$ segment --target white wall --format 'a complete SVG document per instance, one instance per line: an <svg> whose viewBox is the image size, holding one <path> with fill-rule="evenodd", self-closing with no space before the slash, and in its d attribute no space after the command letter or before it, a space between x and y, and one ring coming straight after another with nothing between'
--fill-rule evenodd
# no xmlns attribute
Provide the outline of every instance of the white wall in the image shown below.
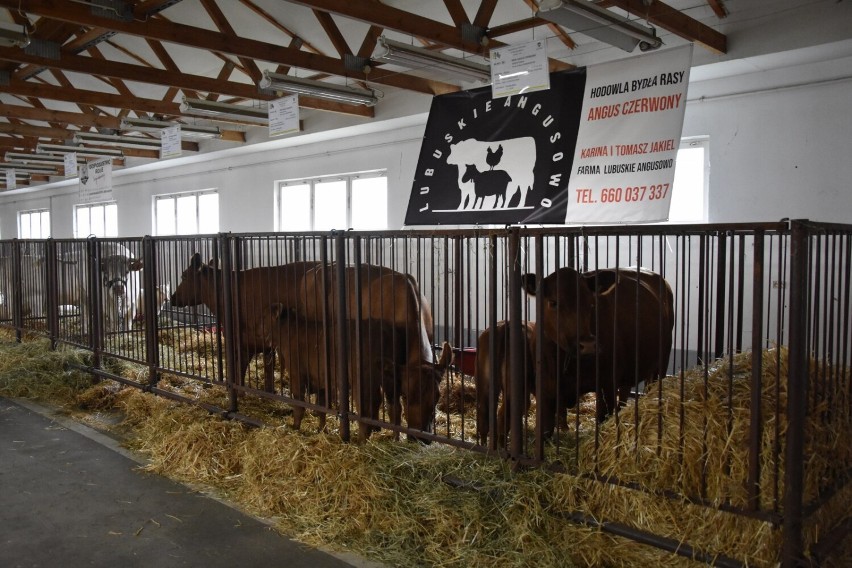
<svg viewBox="0 0 852 568"><path fill-rule="evenodd" d="M710 168L709 222L775 221L785 217L840 222L852 221L852 162L849 147L852 124L852 57L836 61L835 72L813 82L803 81L814 63L803 63L797 67L777 68L691 82L683 136L709 136ZM121 237L151 234L152 195L210 188L220 191L221 231L261 232L274 230L273 195L276 180L378 169L387 169L389 180L389 229L401 228L427 117L424 113L405 118L399 118L243 147L235 154L220 152L204 155L204 162L180 158L159 164L116 171L114 181ZM17 233L17 211L50 207L55 238L72 237L72 214L76 196L75 180L0 196L0 238L14 238Z"/></svg>

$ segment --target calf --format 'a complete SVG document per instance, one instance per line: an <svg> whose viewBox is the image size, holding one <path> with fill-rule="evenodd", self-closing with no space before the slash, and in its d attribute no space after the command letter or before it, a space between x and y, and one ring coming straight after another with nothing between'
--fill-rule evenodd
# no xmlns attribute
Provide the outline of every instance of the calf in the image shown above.
<svg viewBox="0 0 852 568"><path fill-rule="evenodd" d="M413 277L382 266L361 265L359 269L344 265L342 277L346 288L346 320L357 319L360 310L361 319L371 319L383 322L389 326L393 335L393 363L399 375L398 381L399 387L394 395L398 402L392 406L392 415L400 403L404 406L408 427L430 433L433 427L441 377L452 356L451 349L442 349L442 360L435 365L432 347L432 316L428 304L422 296ZM325 313L331 322L336 322L338 269L336 264L328 267L318 266L308 271L297 294L299 314L308 320L322 321ZM393 419L399 424L399 416L397 412Z"/></svg>
<svg viewBox="0 0 852 568"><path fill-rule="evenodd" d="M674 320L671 290L667 282L658 274L628 269L609 269L583 274L567 267L560 269L538 282L533 273L522 276L522 285L529 294L544 302L543 332L548 341L543 347L543 363L551 361L549 370L562 382L560 390L564 394L557 404L566 408L576 405L579 395L588 392L596 392L596 416L599 421L612 413L618 400L624 401L634 385L664 376L671 348ZM542 410L544 419L549 420L548 412Z"/></svg>
<svg viewBox="0 0 852 568"><path fill-rule="evenodd" d="M487 444L491 423L490 400L498 400L502 391L503 399L497 411L496 443L502 446L505 442L506 420L509 410L509 387L508 383L510 362L509 335L509 322L502 321L480 333L477 343L475 376L477 404L477 439L482 446ZM525 388L524 405L524 413L529 411L529 395L535 392L535 347L536 343L534 322L522 322L523 352L518 355L522 358ZM490 350L493 335L494 351Z"/></svg>

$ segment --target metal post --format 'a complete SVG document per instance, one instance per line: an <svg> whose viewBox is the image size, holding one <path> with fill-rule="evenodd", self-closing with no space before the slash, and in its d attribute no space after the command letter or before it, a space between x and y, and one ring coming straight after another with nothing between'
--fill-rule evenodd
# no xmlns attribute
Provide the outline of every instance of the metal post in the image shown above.
<svg viewBox="0 0 852 568"><path fill-rule="evenodd" d="M88 262L85 268L88 272L89 288L88 292L89 310L89 345L93 352L93 368L101 368L102 351L104 339L103 334L103 313L102 290L100 268L100 248L96 237L90 237L87 241L87 253Z"/></svg>
<svg viewBox="0 0 852 568"><path fill-rule="evenodd" d="M517 462L522 458L523 446L523 427L524 393L522 328L521 319L522 315L521 302L521 258L519 228L515 227L509 230L508 251L509 289L509 332L510 360L509 377L510 415L509 419L511 436L509 452L511 458Z"/></svg>
<svg viewBox="0 0 852 568"><path fill-rule="evenodd" d="M790 568L804 564L804 549L802 533L803 515L804 441L804 424L806 413L808 387L807 298L809 292L807 279L809 258L807 229L801 221L792 221L791 225L790 272L790 319L788 374L787 417L788 423L786 439L782 567Z"/></svg>
<svg viewBox="0 0 852 568"><path fill-rule="evenodd" d="M47 320L51 350L55 349L58 342L59 325L58 304L58 269L56 251L56 243L52 238L48 238L46 245L46 289L48 293L47 300Z"/></svg>
<svg viewBox="0 0 852 568"><path fill-rule="evenodd" d="M22 339L23 315L23 295L22 291L23 287L22 276L22 257L21 250L22 241L15 239L13 243L12 254L12 296L11 300L12 306L12 323L16 331L16 342L20 343Z"/></svg>
<svg viewBox="0 0 852 568"><path fill-rule="evenodd" d="M241 356L239 345L239 341L234 332L238 326L234 320L237 314L233 297L236 278L231 253L231 243L227 234L221 232L218 237L221 264L220 275L222 286L222 311L220 311L225 338L226 375L225 379L230 401L229 412L235 413L238 409L238 400L236 385L242 382L243 377L237 376L241 367L239 360Z"/></svg>
<svg viewBox="0 0 852 568"><path fill-rule="evenodd" d="M145 236L142 241L143 269L143 281L142 285L145 292L143 298L144 320L146 344L146 359L149 369L149 386L155 386L159 380L158 369L160 365L158 343L158 324L159 320L157 295L157 270L156 253L154 240L149 236Z"/></svg>
<svg viewBox="0 0 852 568"><path fill-rule="evenodd" d="M751 342L752 358L749 449L748 480L747 486L749 509L758 510L760 503L760 453L762 434L762 409L761 405L762 383L763 323L764 277L764 231L757 231L754 236L753 248L754 252L752 283L752 338Z"/></svg>
<svg viewBox="0 0 852 568"><path fill-rule="evenodd" d="M347 310L346 269L345 263L346 253L346 240L345 233L340 232L335 235L336 277L337 298L336 317L338 344L338 368L341 373L346 373L349 368L348 358L349 354L348 336ZM350 439L350 431L349 416L350 412L349 385L347 380L339 380L339 387L340 391L339 400L340 432L342 440L347 443Z"/></svg>
<svg viewBox="0 0 852 568"><path fill-rule="evenodd" d="M497 360L496 356L497 352L496 346L497 316L497 236L492 234L489 239L488 282L488 320L491 331L489 335L489 360L488 364L491 370L491 384L487 385L488 391L488 406L487 411L489 419L489 429L488 448L494 451L497 447L497 424L498 386L495 380L498 375L496 368Z"/></svg>

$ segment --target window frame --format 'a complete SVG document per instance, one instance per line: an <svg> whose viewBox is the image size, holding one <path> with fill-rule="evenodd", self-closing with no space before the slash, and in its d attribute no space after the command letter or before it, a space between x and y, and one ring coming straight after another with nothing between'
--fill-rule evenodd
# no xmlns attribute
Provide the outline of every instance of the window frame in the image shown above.
<svg viewBox="0 0 852 568"><path fill-rule="evenodd" d="M199 207L199 198L204 195L216 195L217 201L217 210L221 211L219 207L219 192L218 188L209 188L205 189L188 191L154 195L152 199L152 233L157 236L176 236L206 234L199 231L201 224L201 219ZM196 232L192 233L181 233L178 226L177 203L179 198L190 196L195 197L195 210ZM158 201L172 198L174 202L173 215L175 232L167 235L160 234L158 230ZM211 234L219 233L221 219L217 217L217 230Z"/></svg>
<svg viewBox="0 0 852 568"><path fill-rule="evenodd" d="M299 232L323 230L315 228L316 214L316 184L334 181L346 181L346 227L336 228L340 230L347 230L352 228L352 209L353 181L358 179L381 178L386 179L385 212L384 228L364 229L362 230L386 230L388 225L387 213L388 181L387 169L377 169L358 172L287 179L276 182L274 203L275 209L274 227L276 232ZM283 194L286 187L308 185L310 189L309 203L310 221L310 227L306 229L288 230L282 226L283 210L284 203Z"/></svg>
<svg viewBox="0 0 852 568"><path fill-rule="evenodd" d="M75 204L74 206L73 219L73 229L75 238L86 238L94 234L91 233L86 235L80 235L78 225L78 209L89 209L89 216L90 220L89 225L91 230L91 209L95 207L103 207L104 221L104 226L106 229L106 208L109 206L114 206L116 211L116 218L118 206L116 201L108 201L104 202L99 202ZM94 235L94 236L104 238L113 238L118 236L117 222L115 234Z"/></svg>
<svg viewBox="0 0 852 568"><path fill-rule="evenodd" d="M50 238L52 233L52 221L50 208L41 208L35 209L18 211L17 219L18 221L18 238L23 239L43 239ZM44 236L44 231L45 223L40 221L40 226L42 229L42 234L38 236L22 236L22 230L23 226L22 219L25 215L29 219L32 214L39 214L40 216L47 215L47 234ZM32 224L30 220L30 229Z"/></svg>

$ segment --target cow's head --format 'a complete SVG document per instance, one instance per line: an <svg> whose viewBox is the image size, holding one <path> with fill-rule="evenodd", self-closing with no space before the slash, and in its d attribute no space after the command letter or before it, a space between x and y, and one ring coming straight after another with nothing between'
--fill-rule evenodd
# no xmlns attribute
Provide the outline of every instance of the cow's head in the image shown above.
<svg viewBox="0 0 852 568"><path fill-rule="evenodd" d="M445 342L442 347L440 360L436 363L409 364L404 366L401 379L401 392L403 399L403 407L408 427L426 432L433 432L437 404L439 400L439 388L444 373L452 362L453 353L449 343Z"/></svg>
<svg viewBox="0 0 852 568"><path fill-rule="evenodd" d="M571 353L590 354L595 352L595 339L591 331L595 308L595 295L581 275L572 268L563 267L539 281L534 273L522 275L522 286L528 294L543 302L543 316L544 334L562 348Z"/></svg>
<svg viewBox="0 0 852 568"><path fill-rule="evenodd" d="M100 258L100 268L103 284L107 293L120 297L125 296L128 292L127 287L128 276L131 272L135 272L141 270L143 266L142 260L123 255L111 255Z"/></svg>
<svg viewBox="0 0 852 568"><path fill-rule="evenodd" d="M216 269L204 263L200 254L196 253L191 257L189 266L182 273L181 280L175 290L170 299L171 306L176 307L182 307L195 306L204 303L203 298L203 288L206 281L210 278L215 277Z"/></svg>

